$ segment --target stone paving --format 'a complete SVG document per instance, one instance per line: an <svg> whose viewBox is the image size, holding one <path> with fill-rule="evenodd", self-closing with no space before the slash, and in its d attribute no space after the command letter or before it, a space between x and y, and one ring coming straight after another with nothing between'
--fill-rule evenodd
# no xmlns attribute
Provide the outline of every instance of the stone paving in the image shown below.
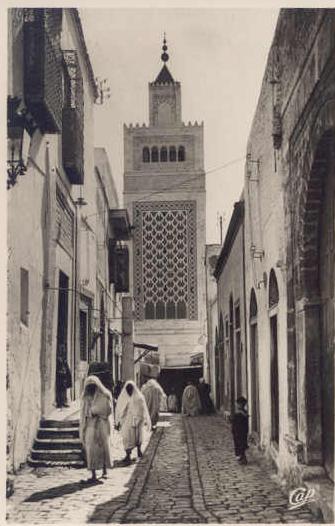
<svg viewBox="0 0 335 526"><path fill-rule="evenodd" d="M229 427L220 416L183 418L179 415L164 415L157 430L152 435L142 459L128 467L117 466L110 471L108 480L94 486L84 486L77 481L87 476L87 470L55 469L25 470L15 479L15 494L8 500L7 513L7 522L48 523L141 523L279 523L315 523L320 522L306 506L293 511L289 510L288 497L283 493L269 469L249 449L247 466L243 466L237 463L234 455ZM115 432L113 438L113 455L117 461L124 455L119 434Z"/></svg>

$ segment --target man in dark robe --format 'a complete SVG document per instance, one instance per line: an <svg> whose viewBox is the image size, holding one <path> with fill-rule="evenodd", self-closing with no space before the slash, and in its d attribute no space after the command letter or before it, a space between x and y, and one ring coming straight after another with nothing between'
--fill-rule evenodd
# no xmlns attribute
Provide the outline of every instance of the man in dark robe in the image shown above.
<svg viewBox="0 0 335 526"><path fill-rule="evenodd" d="M200 378L199 381L198 388L201 404L202 410L202 414L210 414L214 413L214 407L212 401L210 397L210 386L209 384L205 382L204 378Z"/></svg>
<svg viewBox="0 0 335 526"><path fill-rule="evenodd" d="M232 431L234 443L235 450L235 454L238 461L242 464L247 464L245 452L248 447L248 441L247 443L248 433L248 415L246 409L247 400L243 396L236 399L236 408L234 416L232 418Z"/></svg>
<svg viewBox="0 0 335 526"><path fill-rule="evenodd" d="M71 373L66 357L65 351L63 348L58 355L57 359L56 370L56 404L58 408L69 407L67 400L67 389L72 387L72 380Z"/></svg>

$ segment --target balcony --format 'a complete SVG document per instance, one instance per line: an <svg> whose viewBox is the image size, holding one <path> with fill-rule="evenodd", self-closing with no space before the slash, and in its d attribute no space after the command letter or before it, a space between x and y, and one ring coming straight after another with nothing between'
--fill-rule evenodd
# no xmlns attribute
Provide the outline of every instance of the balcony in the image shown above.
<svg viewBox="0 0 335 526"><path fill-rule="evenodd" d="M64 87L65 97L62 115L63 126L62 143L63 167L71 184L83 184L84 180L84 113L83 90L83 81L76 51L72 50L63 51Z"/></svg>
<svg viewBox="0 0 335 526"><path fill-rule="evenodd" d="M126 241L131 238L131 228L128 213L126 209L109 209L109 221L111 229L112 234L112 238L115 240L122 241L120 240Z"/></svg>
<svg viewBox="0 0 335 526"><path fill-rule="evenodd" d="M61 55L58 35L59 36L61 29L61 9L50 10L46 9L25 9L24 22L24 87L25 103L43 133L60 133L62 128L62 102L63 98L62 90Z"/></svg>
<svg viewBox="0 0 335 526"><path fill-rule="evenodd" d="M83 126L82 119L75 108L63 108L63 123L62 144L63 166L67 176L71 184L83 184L84 180L84 163L83 140Z"/></svg>
<svg viewBox="0 0 335 526"><path fill-rule="evenodd" d="M109 247L109 275L110 283L114 283L114 288L116 293L125 293L129 292L129 254L128 247L126 246L117 245L115 241L110 240Z"/></svg>

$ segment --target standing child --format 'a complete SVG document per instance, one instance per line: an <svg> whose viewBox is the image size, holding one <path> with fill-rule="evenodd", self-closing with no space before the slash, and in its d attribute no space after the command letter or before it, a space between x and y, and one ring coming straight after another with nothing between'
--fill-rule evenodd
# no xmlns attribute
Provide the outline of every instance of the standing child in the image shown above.
<svg viewBox="0 0 335 526"><path fill-rule="evenodd" d="M248 435L248 415L246 409L247 400L242 396L236 400L236 408L235 413L232 419L232 431L236 456L238 461L242 464L247 464L247 460L246 458L245 451L248 447L247 439Z"/></svg>

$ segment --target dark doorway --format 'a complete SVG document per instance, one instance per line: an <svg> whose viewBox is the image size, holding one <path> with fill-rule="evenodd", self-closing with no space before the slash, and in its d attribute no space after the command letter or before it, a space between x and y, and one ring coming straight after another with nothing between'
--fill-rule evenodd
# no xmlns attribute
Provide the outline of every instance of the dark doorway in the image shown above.
<svg viewBox="0 0 335 526"><path fill-rule="evenodd" d="M69 277L61 271L59 272L58 303L58 311L56 355L57 371L60 357L68 362L68 350L67 346L68 334L68 297ZM58 375L56 371L55 394L57 406L63 406L66 402L66 394L63 399L61 393L57 379Z"/></svg>
<svg viewBox="0 0 335 526"><path fill-rule="evenodd" d="M103 295L101 295L100 308L100 360L101 362L105 362L105 315L104 300Z"/></svg>
<svg viewBox="0 0 335 526"><path fill-rule="evenodd" d="M111 372L113 379L115 379L114 376L113 365L114 367L114 337L113 333L109 331L108 334L108 344L107 359Z"/></svg>
<svg viewBox="0 0 335 526"><path fill-rule="evenodd" d="M258 348L258 337L257 314L257 303L254 289L252 288L250 300L250 343L251 381L251 399L252 421L252 431L258 433L259 433L260 429L259 394L259 371Z"/></svg>
<svg viewBox="0 0 335 526"><path fill-rule="evenodd" d="M68 297L69 279L67 275L61 271L59 273L58 315L57 336L57 358L63 351L67 359L67 351L68 329Z"/></svg>
<svg viewBox="0 0 335 526"><path fill-rule="evenodd" d="M242 369L241 371L242 364L241 355L242 351L241 340L241 334L240 313L240 309L239 305L236 305L235 310L235 367L236 389L236 398L242 395Z"/></svg>
<svg viewBox="0 0 335 526"><path fill-rule="evenodd" d="M335 221L335 137L332 135L332 141L326 142L328 149L324 156L327 161L327 172L324 176L322 198L322 207L319 238L320 242L319 255L319 280L321 303L321 375L322 397L322 445L324 466L330 478L334 481L334 295L335 239L334 229Z"/></svg>
<svg viewBox="0 0 335 526"><path fill-rule="evenodd" d="M252 431L259 433L260 426L259 421L259 382L258 359L258 336L257 323L253 322L250 326L250 340L251 362L251 376L252 414Z"/></svg>
<svg viewBox="0 0 335 526"><path fill-rule="evenodd" d="M230 355L230 404L231 414L234 414L235 410L235 361L234 338L234 314L233 299L234 298L230 297L229 308L229 333Z"/></svg>
<svg viewBox="0 0 335 526"><path fill-rule="evenodd" d="M198 384L199 380L203 375L203 370L202 366L192 366L194 367L172 368L162 368L161 373L159 378L159 382L167 395L173 393L177 395L179 406L179 410L181 407L181 403L183 391L189 380L196 385Z"/></svg>
<svg viewBox="0 0 335 526"><path fill-rule="evenodd" d="M278 445L279 441L279 388L278 365L278 352L277 329L277 316L275 315L270 317L270 326L271 348L271 417L271 438L274 443Z"/></svg>

